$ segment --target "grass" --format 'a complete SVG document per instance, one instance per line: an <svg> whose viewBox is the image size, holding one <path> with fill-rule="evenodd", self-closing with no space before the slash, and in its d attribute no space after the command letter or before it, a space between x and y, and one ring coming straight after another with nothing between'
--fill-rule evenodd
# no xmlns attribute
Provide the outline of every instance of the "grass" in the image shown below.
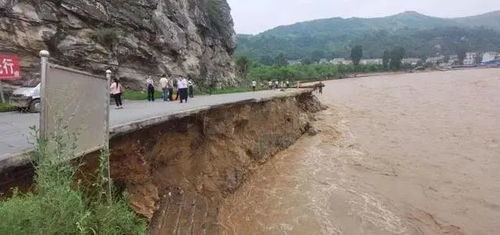
<svg viewBox="0 0 500 235"><path fill-rule="evenodd" d="M12 106L11 105L6 103L1 103L0 101L0 112L6 112L15 111L16 109L16 107Z"/></svg>
<svg viewBox="0 0 500 235"><path fill-rule="evenodd" d="M221 94L240 93L245 92L249 92L253 90L250 88L232 87L228 88L220 89L216 89L212 90L212 94L214 95ZM210 92L208 90L206 94L210 94Z"/></svg>
<svg viewBox="0 0 500 235"><path fill-rule="evenodd" d="M143 91L134 91L126 90L123 95L123 99L130 100L147 100L147 92ZM161 99L163 93L161 92L163 91L155 91L155 99Z"/></svg>
<svg viewBox="0 0 500 235"><path fill-rule="evenodd" d="M35 182L32 192L21 193L14 189L14 195L6 201L0 201L0 234L22 235L27 234L45 234L49 235L68 234L145 234L147 227L146 222L140 218L129 208L126 195L119 194L110 190L110 180L107 176L109 154L101 153L99 169L95 171L97 176L89 188L84 188L75 177L78 167L72 164L68 160L74 158L74 138L56 137L49 142L39 139L37 140L36 149L33 157L36 161L35 168Z"/></svg>
<svg viewBox="0 0 500 235"><path fill-rule="evenodd" d="M211 93L209 89L196 89L194 90L195 96L204 95L208 95L213 94L211 95L226 94L234 93L249 92L253 90L251 88L241 87L228 87L230 88L218 89L213 89ZM143 91L133 91L127 90L129 91L125 91L123 98L127 100L147 100L147 92ZM155 99L161 99L163 94L162 91L155 91Z"/></svg>

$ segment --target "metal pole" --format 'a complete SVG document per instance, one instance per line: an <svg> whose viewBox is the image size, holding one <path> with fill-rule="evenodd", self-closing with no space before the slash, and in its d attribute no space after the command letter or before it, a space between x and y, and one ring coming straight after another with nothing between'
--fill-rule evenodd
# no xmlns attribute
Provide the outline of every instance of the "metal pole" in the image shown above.
<svg viewBox="0 0 500 235"><path fill-rule="evenodd" d="M110 111L110 91L111 79L112 71L108 69L106 72L107 83L106 84L106 114L105 141L105 146L107 165L107 169L108 191L108 202L111 203L112 201L112 185L110 165L110 156L111 154L109 144L109 135Z"/></svg>
<svg viewBox="0 0 500 235"><path fill-rule="evenodd" d="M106 139L106 150L109 150L109 131L110 113L110 89L112 72L111 70L107 70L106 73L107 82L106 93L106 128L106 135L105 133Z"/></svg>
<svg viewBox="0 0 500 235"><path fill-rule="evenodd" d="M40 88L41 106L39 122L40 136L42 139L46 139L49 137L47 132L46 123L47 117L48 119L46 112L47 107L46 98L45 100L46 95L47 71L48 61L50 54L47 50L42 50L39 54L41 58L41 90Z"/></svg>
<svg viewBox="0 0 500 235"><path fill-rule="evenodd" d="M0 81L0 94L1 102L3 103L7 102L5 100L3 89L3 84L1 80Z"/></svg>

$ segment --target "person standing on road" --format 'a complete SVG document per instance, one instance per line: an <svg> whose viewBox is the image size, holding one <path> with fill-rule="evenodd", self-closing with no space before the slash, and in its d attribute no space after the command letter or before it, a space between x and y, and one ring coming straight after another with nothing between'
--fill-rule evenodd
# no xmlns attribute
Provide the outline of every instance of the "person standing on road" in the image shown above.
<svg viewBox="0 0 500 235"><path fill-rule="evenodd" d="M184 100L187 104L188 98L188 83L187 79L183 78L180 78L178 81L178 92L180 96L180 103L183 103Z"/></svg>
<svg viewBox="0 0 500 235"><path fill-rule="evenodd" d="M257 82L254 80L252 82L252 88L255 93L256 90Z"/></svg>
<svg viewBox="0 0 500 235"><path fill-rule="evenodd" d="M167 79L165 74L164 73L160 79L160 85L162 89L163 93L163 101L168 101L169 95L168 83L168 79Z"/></svg>
<svg viewBox="0 0 500 235"><path fill-rule="evenodd" d="M187 82L188 87L189 95L190 98L194 98L194 83L192 79L190 78Z"/></svg>
<svg viewBox="0 0 500 235"><path fill-rule="evenodd" d="M115 78L114 77L113 82L110 87L110 94L112 94L113 98L114 98L116 106L117 106L116 109L121 109L123 108L122 99L122 97L121 99L123 89L122 86L117 78Z"/></svg>
<svg viewBox="0 0 500 235"><path fill-rule="evenodd" d="M273 84L272 80L269 80L268 85L270 90L273 89Z"/></svg>
<svg viewBox="0 0 500 235"><path fill-rule="evenodd" d="M147 87L147 98L149 102L154 102L155 100L154 93L155 91L154 82L150 75L146 81Z"/></svg>
<svg viewBox="0 0 500 235"><path fill-rule="evenodd" d="M286 82L286 88L290 88L290 83L288 79Z"/></svg>
<svg viewBox="0 0 500 235"><path fill-rule="evenodd" d="M277 80L275 80L274 84L274 88L277 89L279 88L279 81Z"/></svg>
<svg viewBox="0 0 500 235"><path fill-rule="evenodd" d="M168 92L169 94L168 99L169 101L173 101L174 87L174 79L168 79L167 88L168 86Z"/></svg>

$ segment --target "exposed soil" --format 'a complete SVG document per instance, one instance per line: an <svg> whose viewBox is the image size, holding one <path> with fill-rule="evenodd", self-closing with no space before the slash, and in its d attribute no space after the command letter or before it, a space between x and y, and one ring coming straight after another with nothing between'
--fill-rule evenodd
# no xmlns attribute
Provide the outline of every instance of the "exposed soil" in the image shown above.
<svg viewBox="0 0 500 235"><path fill-rule="evenodd" d="M485 69L396 75L328 81L320 100L331 108L316 115L317 121L312 124L318 134L304 136L288 149L281 152L258 170L239 190L224 201L219 216L223 234L495 234L500 230L500 133L500 69Z"/></svg>
<svg viewBox="0 0 500 235"><path fill-rule="evenodd" d="M130 203L135 210L151 220L150 234L191 233L217 234L220 228L217 222L217 217L221 200L236 191L255 169L278 152L289 147L309 129L313 113L323 108L317 99L308 92L296 97L278 98L267 102L240 104L225 106L184 118L170 121L158 126L146 129L120 137L113 138L111 142L112 178L125 187L130 196Z"/></svg>

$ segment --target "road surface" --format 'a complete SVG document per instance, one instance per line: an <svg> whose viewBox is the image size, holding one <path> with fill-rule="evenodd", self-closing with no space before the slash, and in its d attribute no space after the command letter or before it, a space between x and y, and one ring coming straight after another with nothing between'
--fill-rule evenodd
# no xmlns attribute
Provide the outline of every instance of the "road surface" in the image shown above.
<svg viewBox="0 0 500 235"><path fill-rule="evenodd" d="M124 101L124 109L119 110L115 110L113 105L111 108L110 119L111 129L125 125L129 123L188 111L193 110L201 109L205 107L216 105L233 103L251 99L264 99L283 95L287 93L296 92L296 89L289 89L286 93L278 90L241 93L207 96L201 96L190 99L188 103L170 102L164 102L160 99L155 102L139 101ZM24 113L16 112L9 112L7 113L0 113L0 162L5 159L30 150L33 146L33 136L30 127L38 126L39 118L39 114Z"/></svg>
<svg viewBox="0 0 500 235"><path fill-rule="evenodd" d="M254 173L250 180L224 202L219 220L225 229L224 234L453 234L496 235L500 230L500 69L479 69L471 70L408 74L348 79L327 82L321 100L331 108L317 115L318 121L313 124L320 132L315 136L305 136L289 149L282 152Z"/></svg>

